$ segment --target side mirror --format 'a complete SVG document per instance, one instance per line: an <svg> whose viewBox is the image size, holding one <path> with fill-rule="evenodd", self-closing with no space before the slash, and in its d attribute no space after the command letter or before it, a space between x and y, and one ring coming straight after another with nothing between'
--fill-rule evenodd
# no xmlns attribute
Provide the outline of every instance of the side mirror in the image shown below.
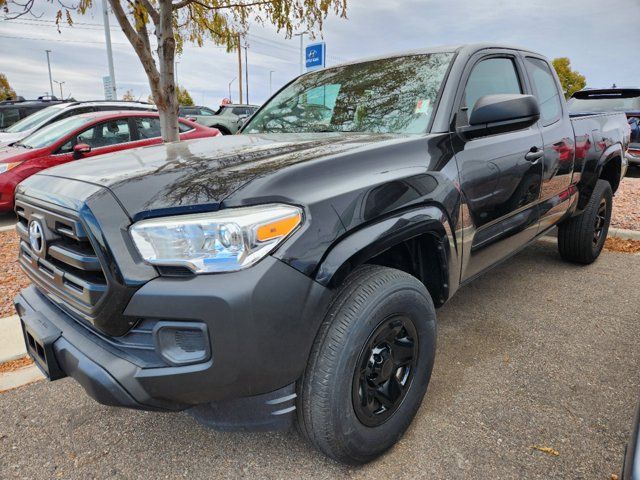
<svg viewBox="0 0 640 480"><path fill-rule="evenodd" d="M73 154L75 159L78 159L84 157L82 156L88 153L91 152L91 146L87 144L83 143L78 143L80 144L76 144L73 148Z"/></svg>
<svg viewBox="0 0 640 480"><path fill-rule="evenodd" d="M515 94L497 94L483 96L477 100L469 116L469 125L460 127L459 131L466 137L472 138L492 134L510 132L530 127L540 119L540 110L536 98L531 95Z"/></svg>

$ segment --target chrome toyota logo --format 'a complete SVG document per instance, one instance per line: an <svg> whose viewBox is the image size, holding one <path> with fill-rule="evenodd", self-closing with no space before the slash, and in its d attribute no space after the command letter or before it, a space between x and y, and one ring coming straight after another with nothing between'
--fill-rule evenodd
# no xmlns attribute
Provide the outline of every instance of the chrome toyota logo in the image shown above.
<svg viewBox="0 0 640 480"><path fill-rule="evenodd" d="M29 227L29 241L30 245L34 252L39 255L43 254L45 245L45 240L44 235L43 228L39 221L35 220L31 220Z"/></svg>

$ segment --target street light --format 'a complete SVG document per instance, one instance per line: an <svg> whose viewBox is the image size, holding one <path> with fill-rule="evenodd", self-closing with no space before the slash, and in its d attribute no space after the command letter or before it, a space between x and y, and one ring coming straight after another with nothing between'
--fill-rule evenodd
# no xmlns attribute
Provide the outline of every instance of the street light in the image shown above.
<svg viewBox="0 0 640 480"><path fill-rule="evenodd" d="M60 81L54 80L52 81L59 85L60 91L60 98L63 99L64 99L62 87L62 85L66 83L65 81Z"/></svg>
<svg viewBox="0 0 640 480"><path fill-rule="evenodd" d="M51 71L50 60L50 56L49 56L52 51L47 49L48 50L45 50L47 58L48 69L50 84L50 95L52 96L54 95L53 90L53 84Z"/></svg>
<svg viewBox="0 0 640 480"><path fill-rule="evenodd" d="M272 93L272 75L274 72L275 71L271 70L269 72L269 87L270 97Z"/></svg>
<svg viewBox="0 0 640 480"><path fill-rule="evenodd" d="M232 83L238 78L236 77L235 77L229 82L228 83L229 100L232 104L231 88Z"/></svg>
<svg viewBox="0 0 640 480"><path fill-rule="evenodd" d="M178 64L180 63L179 61L175 61L175 84L178 85Z"/></svg>

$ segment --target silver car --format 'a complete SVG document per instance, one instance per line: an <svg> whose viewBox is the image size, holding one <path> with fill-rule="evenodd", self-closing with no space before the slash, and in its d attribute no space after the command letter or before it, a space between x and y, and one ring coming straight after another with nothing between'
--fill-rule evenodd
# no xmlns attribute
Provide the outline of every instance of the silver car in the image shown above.
<svg viewBox="0 0 640 480"><path fill-rule="evenodd" d="M252 115L260 107L256 105L242 104L230 104L223 105L215 112L210 108L202 106L181 106L179 113L180 116L197 122L204 126L216 128L224 135L235 134L246 119Z"/></svg>

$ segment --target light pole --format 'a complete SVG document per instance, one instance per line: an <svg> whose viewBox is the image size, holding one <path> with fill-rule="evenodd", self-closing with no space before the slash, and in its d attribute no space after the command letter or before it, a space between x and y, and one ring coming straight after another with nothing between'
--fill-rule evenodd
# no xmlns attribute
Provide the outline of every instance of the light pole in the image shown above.
<svg viewBox="0 0 640 480"><path fill-rule="evenodd" d="M48 69L50 84L50 96L54 96L53 88L53 84L51 71L50 60L50 56L51 50L46 49L48 50L45 50L47 58Z"/></svg>
<svg viewBox="0 0 640 480"><path fill-rule="evenodd" d="M180 63L179 61L175 61L175 81L176 87L178 84L178 64Z"/></svg>
<svg viewBox="0 0 640 480"><path fill-rule="evenodd" d="M272 91L272 75L274 72L275 71L271 70L269 72L269 91L271 97Z"/></svg>
<svg viewBox="0 0 640 480"><path fill-rule="evenodd" d="M235 77L228 83L229 101L232 103L231 86L233 82L238 78L236 77Z"/></svg>
<svg viewBox="0 0 640 480"><path fill-rule="evenodd" d="M300 38L300 75L302 75L303 71L304 60L303 43L303 38L305 34L310 33L307 31L306 31L299 33L293 35L295 36L299 36Z"/></svg>
<svg viewBox="0 0 640 480"><path fill-rule="evenodd" d="M111 39L109 23L109 15L107 7L107 0L102 0L103 14L103 22L105 34L105 41L107 50L108 64L109 74L111 82L111 92L112 100L117 100L117 92L113 59Z"/></svg>
<svg viewBox="0 0 640 480"><path fill-rule="evenodd" d="M52 81L59 85L60 91L60 98L63 99L64 99L62 85L66 83L65 81L58 81L54 80Z"/></svg>
<svg viewBox="0 0 640 480"><path fill-rule="evenodd" d="M248 58L247 54L248 48L247 44L245 43L244 47L245 53L245 73L246 93L246 103L249 104L249 92L248 71Z"/></svg>

